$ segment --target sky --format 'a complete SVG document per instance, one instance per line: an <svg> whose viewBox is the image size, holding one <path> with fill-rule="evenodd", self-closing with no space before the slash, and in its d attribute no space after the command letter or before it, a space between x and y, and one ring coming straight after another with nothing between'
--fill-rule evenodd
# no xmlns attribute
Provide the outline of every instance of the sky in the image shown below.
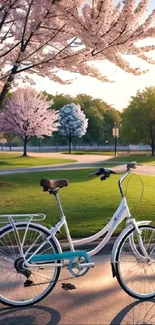
<svg viewBox="0 0 155 325"><path fill-rule="evenodd" d="M36 83L36 88L39 90L46 90L46 92L53 94L60 93L69 94L75 96L80 93L86 94L91 96L95 98L100 98L120 111L121 111L130 103L131 96L135 96L138 90L142 90L146 87L155 86L155 65L151 65L144 61L135 57L130 55L128 59L131 63L133 67L141 67L142 70L149 70L148 72L139 76L135 76L131 74L127 73L123 71L118 67L111 63L107 61L95 63L99 70L100 71L107 75L112 82L102 82L94 78L86 76L82 76L75 74L69 74L73 79L72 84L68 85L61 85L55 82L47 80L49 78L35 77L34 79ZM150 0L148 11L151 12L155 7L155 0ZM60 76L67 80L69 75L66 71L60 71ZM155 39L148 39L145 43L146 45L155 44ZM155 59L155 54L153 54L153 58ZM114 0L117 2L119 0Z"/></svg>

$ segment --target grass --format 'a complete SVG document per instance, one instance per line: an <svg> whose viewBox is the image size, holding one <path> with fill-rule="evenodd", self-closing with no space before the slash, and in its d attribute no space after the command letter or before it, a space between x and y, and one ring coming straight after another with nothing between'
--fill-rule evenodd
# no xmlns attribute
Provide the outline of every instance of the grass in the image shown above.
<svg viewBox="0 0 155 325"><path fill-rule="evenodd" d="M0 176L0 198L1 214L24 213L45 213L47 217L43 223L48 227L55 224L59 219L59 215L56 203L53 196L48 194L48 192L43 192L39 184L41 178L47 178L51 179L62 178L67 178L69 181L69 186L60 190L59 192L61 200L68 222L71 233L73 237L84 237L92 234L99 230L109 221L111 216L116 209L120 201L120 195L117 185L118 175L113 175L105 181L101 182L99 178L89 179L88 175L91 170L83 169L85 170L80 170L44 172L27 174L6 175ZM129 206L134 217L138 220L153 220L155 223L155 201L153 196L155 185L155 177L149 176L141 176L141 178L135 174L131 174L128 184L127 191L127 197L129 201ZM142 180L144 182L145 188L143 198L138 207L137 206L141 193ZM117 230L117 234L121 230L123 225L120 225ZM64 232L62 232L61 237L64 238ZM127 184L125 180L125 188Z"/></svg>
<svg viewBox="0 0 155 325"><path fill-rule="evenodd" d="M77 160L69 159L54 158L40 157L34 157L30 156L24 157L18 155L20 154L15 153L11 153L1 152L0 155L0 168L3 169L19 168L23 168L39 166L56 164L72 162L74 162Z"/></svg>

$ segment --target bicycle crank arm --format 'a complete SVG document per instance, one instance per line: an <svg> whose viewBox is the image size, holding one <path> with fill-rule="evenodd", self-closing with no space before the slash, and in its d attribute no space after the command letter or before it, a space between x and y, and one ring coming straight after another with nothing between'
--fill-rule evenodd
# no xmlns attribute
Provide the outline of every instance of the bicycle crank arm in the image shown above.
<svg viewBox="0 0 155 325"><path fill-rule="evenodd" d="M93 268L95 265L95 263L91 262L93 263L85 263L79 264L79 269L89 268Z"/></svg>

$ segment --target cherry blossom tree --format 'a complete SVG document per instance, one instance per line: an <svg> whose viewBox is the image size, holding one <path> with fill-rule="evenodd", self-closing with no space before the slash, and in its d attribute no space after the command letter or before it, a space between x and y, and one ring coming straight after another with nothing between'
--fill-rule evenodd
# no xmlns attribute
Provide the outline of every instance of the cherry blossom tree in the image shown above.
<svg viewBox="0 0 155 325"><path fill-rule="evenodd" d="M39 138L45 136L51 136L53 132L57 130L58 124L58 114L55 110L47 109L51 106L52 102L47 101L47 98L32 88L19 88L11 97L7 99L3 112L0 113L0 130L4 132L11 132L17 135L22 139L24 143L24 147L23 156L27 156L27 143L31 136L36 136Z"/></svg>
<svg viewBox="0 0 155 325"><path fill-rule="evenodd" d="M82 137L86 132L88 124L88 120L85 115L81 109L80 105L77 105L73 103L65 105L60 109L59 114L59 124L60 122L59 130L59 134L68 138L69 144L69 153L71 153L71 148L72 138L75 137Z"/></svg>
<svg viewBox="0 0 155 325"><path fill-rule="evenodd" d="M58 73L59 69L91 76L99 79L103 81L108 81L107 77L101 74L92 62L100 60L107 60L118 66L122 69L130 73L139 74L142 72L139 68L133 69L125 58L126 55L132 54L152 64L154 61L150 56L151 51L155 49L155 45L146 46L142 43L138 42L155 36L155 9L148 15L146 15L148 5L150 0L124 0L115 5L113 0L17 0L0 0L0 40L1 44L0 51L0 80L4 82L4 86L0 98L1 103L15 79L19 74L24 79L24 72L29 72L29 76L35 73L47 76L53 80L63 83L66 82L61 79Z"/></svg>
<svg viewBox="0 0 155 325"><path fill-rule="evenodd" d="M1 54L0 56L3 56L7 54L7 52L12 50L16 44L13 43L9 45L9 43L5 42L5 48L1 46L7 39L7 42L10 38L14 36L14 30L15 24L17 17L17 11L20 7L20 3L21 4L19 0L0 0L0 38L1 50Z"/></svg>

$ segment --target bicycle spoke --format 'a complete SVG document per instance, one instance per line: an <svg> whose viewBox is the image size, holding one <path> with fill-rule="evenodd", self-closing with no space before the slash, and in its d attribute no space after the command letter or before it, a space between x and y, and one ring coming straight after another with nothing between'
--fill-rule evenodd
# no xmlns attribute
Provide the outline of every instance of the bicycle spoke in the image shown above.
<svg viewBox="0 0 155 325"><path fill-rule="evenodd" d="M134 230L130 230L124 239L119 248L118 256L119 263L116 263L117 273L117 277L120 284L125 291L129 294L134 297L143 299L150 298L155 296L155 260L153 257L152 252L154 251L155 239L155 228L151 226L141 226L141 235L142 241L147 253L150 258L140 258L139 252L142 256L142 251L140 242L136 233ZM136 249L132 250L133 246L130 246L130 239L132 235L132 240Z"/></svg>
<svg viewBox="0 0 155 325"><path fill-rule="evenodd" d="M22 256L21 251L18 246L16 236L14 236L14 230L8 226L8 232L6 229L2 235L1 233L0 242L0 265L1 269L0 276L0 301L13 306L23 306L30 305L44 298L54 287L58 279L60 268L53 263L53 264L43 268L39 269L40 266L36 267L30 265L26 269L22 267L24 260ZM52 238L47 242L46 238L49 234L39 226L33 226L25 224L25 226L23 224L16 226L18 233L19 242L23 243L23 254L29 256L33 253L38 249L39 255L46 254L47 252L52 254L58 252L55 244ZM33 284L25 286L27 279Z"/></svg>

